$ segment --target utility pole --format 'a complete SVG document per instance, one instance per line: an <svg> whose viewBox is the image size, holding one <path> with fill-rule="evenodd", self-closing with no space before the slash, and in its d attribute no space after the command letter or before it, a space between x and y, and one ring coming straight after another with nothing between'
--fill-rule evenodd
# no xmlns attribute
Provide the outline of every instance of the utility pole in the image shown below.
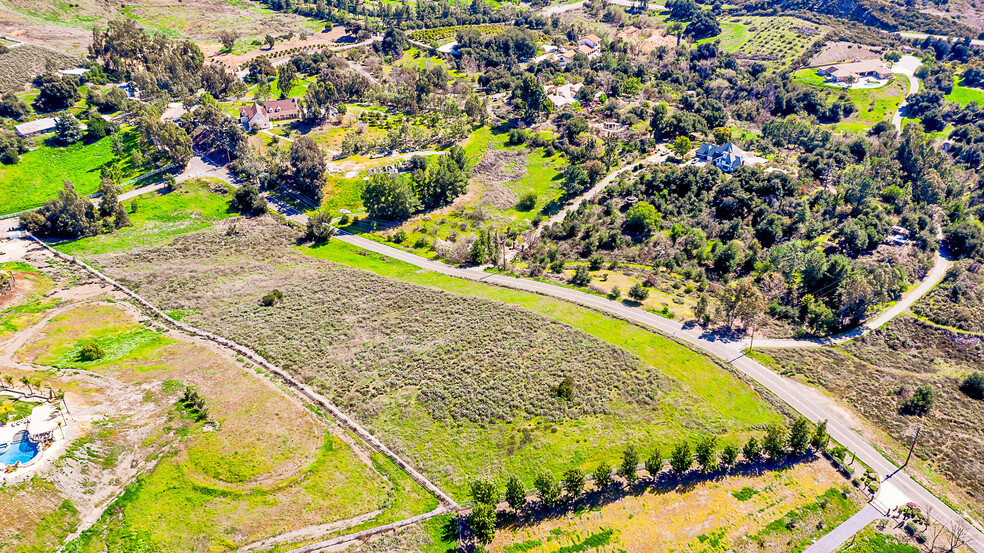
<svg viewBox="0 0 984 553"><path fill-rule="evenodd" d="M916 427L916 432L915 434L904 464L903 464L901 468L906 468L908 464L921 431L921 424Z"/></svg>
<svg viewBox="0 0 984 553"><path fill-rule="evenodd" d="M755 326L755 321L752 321L751 328L751 336L749 350L750 353L754 351L753 348L754 342Z"/></svg>

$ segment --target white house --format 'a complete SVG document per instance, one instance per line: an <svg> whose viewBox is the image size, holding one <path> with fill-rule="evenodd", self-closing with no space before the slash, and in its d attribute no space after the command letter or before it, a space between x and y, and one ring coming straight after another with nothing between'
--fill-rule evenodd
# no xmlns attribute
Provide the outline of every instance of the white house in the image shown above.
<svg viewBox="0 0 984 553"><path fill-rule="evenodd" d="M571 105L577 101L576 96L578 91L583 87L583 83L575 83L556 86L546 86L545 91L548 98L556 109L561 109L566 106Z"/></svg>
<svg viewBox="0 0 984 553"><path fill-rule="evenodd" d="M59 117L49 117L16 125L14 127L16 134L20 137L25 138L49 133L54 131L58 121Z"/></svg>
<svg viewBox="0 0 984 553"><path fill-rule="evenodd" d="M240 109L240 121L248 132L253 129L262 130L272 128L272 124L267 116L265 109L257 104L254 103Z"/></svg>
<svg viewBox="0 0 984 553"><path fill-rule="evenodd" d="M730 172L739 167L744 166L754 166L765 162L765 159L748 153L732 143L733 142L729 142L721 146L707 143L703 143L698 149L696 153L696 158L701 161L714 163L717 167L726 172Z"/></svg>
<svg viewBox="0 0 984 553"><path fill-rule="evenodd" d="M578 43L579 46L586 46L590 49L593 50L599 47L601 43L601 39L595 35L592 34L587 36L580 39Z"/></svg>

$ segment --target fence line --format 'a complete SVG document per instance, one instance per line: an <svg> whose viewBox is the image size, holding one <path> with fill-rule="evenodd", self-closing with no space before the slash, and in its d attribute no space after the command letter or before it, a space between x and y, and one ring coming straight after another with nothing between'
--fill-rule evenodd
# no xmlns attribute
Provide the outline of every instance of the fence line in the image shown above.
<svg viewBox="0 0 984 553"><path fill-rule="evenodd" d="M350 534L319 542L302 547L290 550L286 553L312 553L327 548L365 538L370 536L387 532L394 530L420 522L454 511L455 509L450 507L444 506L427 513L392 523Z"/></svg>
<svg viewBox="0 0 984 553"><path fill-rule="evenodd" d="M340 423L356 434L372 448L389 458L412 477L417 482L433 494L449 509L457 509L458 505L452 498L417 471L406 461L384 445L381 441L350 418L328 400L248 348L225 338L183 323L171 317L128 288L73 256L59 252L30 233L25 231L25 235L57 257L77 265L121 291L147 310L172 326L187 333L205 338L233 350L273 373L305 397L324 408Z"/></svg>

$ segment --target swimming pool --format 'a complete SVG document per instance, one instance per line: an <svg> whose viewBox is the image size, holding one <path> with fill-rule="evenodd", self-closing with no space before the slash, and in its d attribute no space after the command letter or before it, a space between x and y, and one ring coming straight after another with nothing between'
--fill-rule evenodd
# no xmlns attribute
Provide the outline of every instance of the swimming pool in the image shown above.
<svg viewBox="0 0 984 553"><path fill-rule="evenodd" d="M25 464L36 456L38 452L38 444L27 440L27 431L23 431L15 435L13 442L6 446L0 446L0 464L5 465L11 465L18 462Z"/></svg>

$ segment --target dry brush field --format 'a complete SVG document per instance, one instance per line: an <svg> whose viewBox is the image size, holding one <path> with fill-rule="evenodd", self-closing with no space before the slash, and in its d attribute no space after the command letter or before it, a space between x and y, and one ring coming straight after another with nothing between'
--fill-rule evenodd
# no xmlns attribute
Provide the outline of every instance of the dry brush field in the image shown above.
<svg viewBox="0 0 984 553"><path fill-rule="evenodd" d="M668 341L665 346L714 378L724 379L740 388L736 402L750 401L750 412L732 413L729 405L712 404L662 370L634 354L568 325L508 304L449 293L310 258L295 249L296 233L267 219L252 221L237 219L220 223L215 229L177 237L169 246L93 257L109 275L125 281L163 307L186 315L185 322L212 330L251 347L321 391L452 492L462 492L470 478L483 473L516 472L529 478L539 468L557 471L617 456L625 443L667 442L707 431L738 438L780 416L722 370ZM574 380L576 392L571 403L557 398L554 390L566 376ZM283 293L283 303L262 307L260 299L275 288Z"/></svg>

